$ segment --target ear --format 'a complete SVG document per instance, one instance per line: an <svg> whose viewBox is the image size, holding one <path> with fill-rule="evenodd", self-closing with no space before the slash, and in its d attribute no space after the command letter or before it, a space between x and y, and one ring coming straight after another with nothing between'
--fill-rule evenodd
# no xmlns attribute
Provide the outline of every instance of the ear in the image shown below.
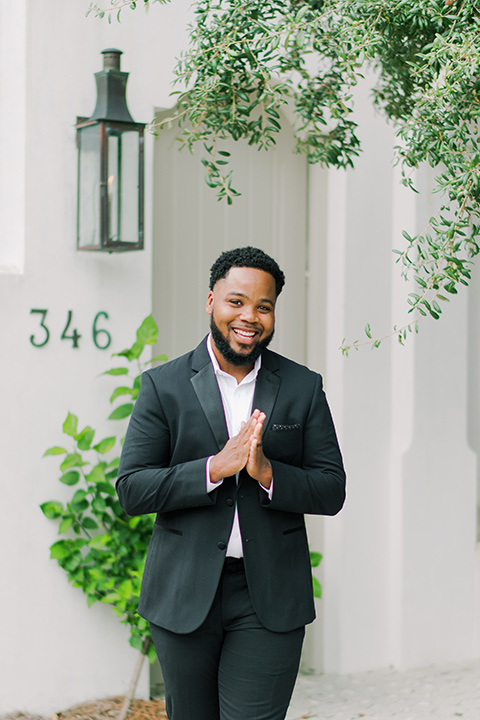
<svg viewBox="0 0 480 720"><path fill-rule="evenodd" d="M207 298L206 310L207 314L211 315L213 310L213 291L210 291Z"/></svg>

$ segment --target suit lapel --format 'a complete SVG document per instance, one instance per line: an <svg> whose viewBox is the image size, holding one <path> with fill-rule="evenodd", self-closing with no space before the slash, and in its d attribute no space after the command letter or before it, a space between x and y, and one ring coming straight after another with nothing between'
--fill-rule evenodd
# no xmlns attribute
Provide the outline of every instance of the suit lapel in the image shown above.
<svg viewBox="0 0 480 720"><path fill-rule="evenodd" d="M277 373L278 365L275 361L275 356L267 350L262 354L262 365L257 378L252 410L257 408L266 414L266 420L264 426L264 432L268 430L272 411L275 403L280 386L281 379Z"/></svg>
<svg viewBox="0 0 480 720"><path fill-rule="evenodd" d="M221 397L214 371L206 346L205 339L195 350L193 354L192 365L195 374L190 379L195 392L209 424L220 450L223 448L228 439L228 434Z"/></svg>

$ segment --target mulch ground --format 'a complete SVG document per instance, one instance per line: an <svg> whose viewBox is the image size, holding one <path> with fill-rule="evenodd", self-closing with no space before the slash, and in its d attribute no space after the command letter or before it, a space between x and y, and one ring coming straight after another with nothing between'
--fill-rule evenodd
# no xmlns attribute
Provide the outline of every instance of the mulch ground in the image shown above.
<svg viewBox="0 0 480 720"><path fill-rule="evenodd" d="M123 702L123 697L112 697L80 704L66 710L51 714L48 718L40 716L18 712L2 716L0 720L113 720L119 715ZM126 720L168 720L165 710L165 703L160 700L152 700L148 701L133 699Z"/></svg>

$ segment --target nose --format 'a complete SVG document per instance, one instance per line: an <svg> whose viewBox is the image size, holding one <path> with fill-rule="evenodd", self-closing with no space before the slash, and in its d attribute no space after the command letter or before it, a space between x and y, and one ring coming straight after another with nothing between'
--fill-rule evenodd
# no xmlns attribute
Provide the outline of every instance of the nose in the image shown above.
<svg viewBox="0 0 480 720"><path fill-rule="evenodd" d="M254 323L257 318L256 308L253 305L245 304L242 307L241 318L247 322Z"/></svg>

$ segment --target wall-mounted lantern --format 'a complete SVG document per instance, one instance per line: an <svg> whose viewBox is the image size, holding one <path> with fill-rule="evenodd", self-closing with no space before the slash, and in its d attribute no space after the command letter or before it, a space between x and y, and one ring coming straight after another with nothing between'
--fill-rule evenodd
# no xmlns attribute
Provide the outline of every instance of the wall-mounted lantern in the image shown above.
<svg viewBox="0 0 480 720"><path fill-rule="evenodd" d="M143 219L144 211L144 124L134 122L126 104L126 88L128 73L120 71L120 49L107 49L102 52L104 59L103 71L95 73L97 89L97 100L95 110L90 118L77 117L78 175L77 220L77 249L82 250L91 250L112 252L142 250L144 246Z"/></svg>

